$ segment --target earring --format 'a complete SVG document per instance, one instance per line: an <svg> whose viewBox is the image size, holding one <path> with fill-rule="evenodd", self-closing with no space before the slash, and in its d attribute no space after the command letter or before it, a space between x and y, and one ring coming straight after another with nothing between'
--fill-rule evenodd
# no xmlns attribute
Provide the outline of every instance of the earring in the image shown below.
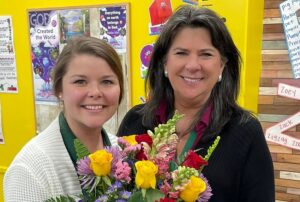
<svg viewBox="0 0 300 202"><path fill-rule="evenodd" d="M222 74L220 74L218 78L218 82L221 82L222 78Z"/></svg>
<svg viewBox="0 0 300 202"><path fill-rule="evenodd" d="M164 75L167 79L168 77L168 73L166 69L164 69Z"/></svg>

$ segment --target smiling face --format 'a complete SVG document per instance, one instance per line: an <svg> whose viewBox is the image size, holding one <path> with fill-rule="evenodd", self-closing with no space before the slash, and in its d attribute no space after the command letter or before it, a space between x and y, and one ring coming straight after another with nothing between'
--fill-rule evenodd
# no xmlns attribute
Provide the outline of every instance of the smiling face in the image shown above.
<svg viewBox="0 0 300 202"><path fill-rule="evenodd" d="M79 130L87 131L92 130L99 130L107 120L111 118L116 111L119 103L120 91L120 86L118 78L106 61L102 58L86 54L76 54L67 66L67 71L62 80L62 89L60 96L64 106L64 112L67 122L74 133Z"/></svg>
<svg viewBox="0 0 300 202"><path fill-rule="evenodd" d="M224 67L224 63L219 52L212 44L210 35L208 30L204 28L183 28L174 39L173 43L168 52L165 67L168 73L168 77L174 91L175 101L175 106L180 102L186 105L194 104L201 105L205 103L209 97L213 88L217 82L219 76L222 72Z"/></svg>

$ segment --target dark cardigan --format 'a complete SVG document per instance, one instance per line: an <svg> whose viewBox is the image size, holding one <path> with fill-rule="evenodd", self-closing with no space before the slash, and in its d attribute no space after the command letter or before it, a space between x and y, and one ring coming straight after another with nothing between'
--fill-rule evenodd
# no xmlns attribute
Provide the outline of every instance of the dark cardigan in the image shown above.
<svg viewBox="0 0 300 202"><path fill-rule="evenodd" d="M220 133L221 139L217 147L210 158L207 166L204 168L203 173L208 180L212 188L213 195L209 201L212 202L275 202L274 177L273 165L271 157L261 126L258 120L253 118L243 125L239 124L240 117L233 116ZM119 128L117 135L122 136L146 133L148 129L153 130L153 128L147 128L142 125L142 117L139 112L143 105L139 105L132 108L125 116ZM205 142L200 141L194 149L201 149L199 153L203 156L205 155L208 147L212 145L214 138Z"/></svg>

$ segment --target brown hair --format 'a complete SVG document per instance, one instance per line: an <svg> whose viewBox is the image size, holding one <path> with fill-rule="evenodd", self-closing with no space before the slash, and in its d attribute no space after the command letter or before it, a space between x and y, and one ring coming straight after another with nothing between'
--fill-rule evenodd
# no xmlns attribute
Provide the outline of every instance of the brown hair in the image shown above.
<svg viewBox="0 0 300 202"><path fill-rule="evenodd" d="M213 103L212 118L207 131L212 136L217 134L231 118L233 111L243 115L241 120L246 120L249 114L240 107L237 103L237 98L239 93L240 83L240 77L241 59L240 54L222 18L219 17L217 13L207 8L202 7L200 8L188 5L185 5L178 8L163 27L161 32L155 43L153 52L151 58L145 84L146 93L150 97L143 109L143 124L150 129L153 125L157 125L156 118L156 112L161 102L164 101L167 103L167 118L170 118L174 112L174 91L168 79L164 75L164 66L168 52L176 37L180 31L186 28L203 28L209 31L212 44L220 53L223 61L226 64L222 73L222 81L217 83L212 90L210 97L206 104ZM199 121L205 108L204 107L198 111L198 116L189 128L193 128Z"/></svg>

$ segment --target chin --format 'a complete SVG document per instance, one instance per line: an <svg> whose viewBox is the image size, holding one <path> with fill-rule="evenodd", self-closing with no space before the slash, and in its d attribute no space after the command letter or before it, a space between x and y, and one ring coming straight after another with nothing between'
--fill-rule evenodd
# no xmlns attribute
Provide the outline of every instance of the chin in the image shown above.
<svg viewBox="0 0 300 202"><path fill-rule="evenodd" d="M87 123L85 123L86 127L91 128L91 129L94 128L99 128L103 126L105 122L101 121L91 121Z"/></svg>

